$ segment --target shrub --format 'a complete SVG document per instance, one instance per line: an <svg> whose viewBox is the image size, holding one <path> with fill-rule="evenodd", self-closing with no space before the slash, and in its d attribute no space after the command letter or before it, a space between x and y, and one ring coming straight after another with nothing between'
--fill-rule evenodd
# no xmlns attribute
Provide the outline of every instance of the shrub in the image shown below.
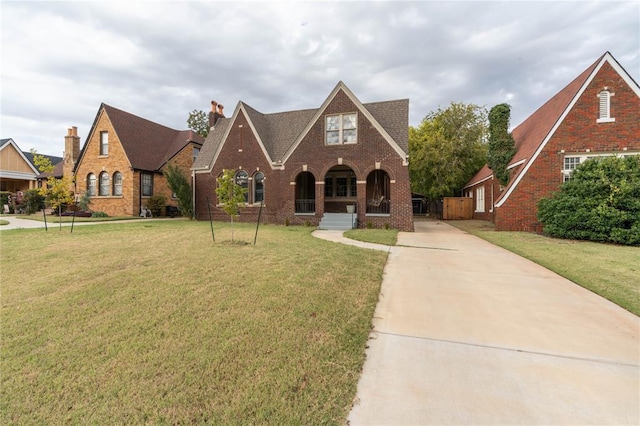
<svg viewBox="0 0 640 426"><path fill-rule="evenodd" d="M538 218L543 224L543 232L554 237L633 245L640 245L640 156L631 156L623 158L611 157L589 160L579 165L574 171L570 180L563 184L559 191L548 198L540 200L538 204Z"/></svg>
<svg viewBox="0 0 640 426"><path fill-rule="evenodd" d="M91 217L98 218L108 217L110 216L106 213L101 211L96 211L91 214Z"/></svg>
<svg viewBox="0 0 640 426"><path fill-rule="evenodd" d="M24 192L23 203L24 208L26 214L32 214L44 208L45 206L45 199L40 193L38 189L31 189Z"/></svg>
<svg viewBox="0 0 640 426"><path fill-rule="evenodd" d="M152 213L154 217L160 216L162 210L166 204L166 197L161 194L157 194L149 197L146 201L146 206Z"/></svg>

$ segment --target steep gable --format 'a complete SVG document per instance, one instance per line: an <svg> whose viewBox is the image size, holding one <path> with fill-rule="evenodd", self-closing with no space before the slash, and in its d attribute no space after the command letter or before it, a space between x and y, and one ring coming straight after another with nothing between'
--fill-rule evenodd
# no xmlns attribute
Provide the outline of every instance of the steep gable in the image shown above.
<svg viewBox="0 0 640 426"><path fill-rule="evenodd" d="M512 132L516 144L517 150L509 165L510 168L523 164L524 166L513 170L513 174L506 189L496 201L496 207L500 207L509 197L550 139L577 102L590 83L598 73L605 63L610 64L639 97L640 89L637 84L613 57L611 53L607 52L570 83L535 112Z"/></svg>
<svg viewBox="0 0 640 426"><path fill-rule="evenodd" d="M3 177L10 177L6 172L15 172L21 174L39 174L39 172L33 163L31 154L27 155L25 152L21 151L16 142L10 138L0 140L0 151L2 152L0 168L3 172Z"/></svg>
<svg viewBox="0 0 640 426"><path fill-rule="evenodd" d="M230 129L230 125L238 119L239 114L244 114L266 158L273 168L280 168L292 154L313 125L323 114L330 102L339 92L344 92L354 104L359 111L369 120L402 159L406 160L408 149L408 99L362 104L343 83L339 82L320 108L308 109L274 113L261 113L244 102L240 101L231 117L220 119L208 136L197 160L193 167L194 170L206 170L212 167L225 142Z"/></svg>
<svg viewBox="0 0 640 426"><path fill-rule="evenodd" d="M361 103L358 99L342 81L340 81L313 116L304 129L284 154L283 163L290 157L313 126L324 114L327 108L339 93L344 93L348 98L382 136L398 155L406 162L407 154L407 149L403 149L397 140L390 135L389 130L398 135L402 134L401 126L407 127L405 131L408 135L408 126L407 120L408 114L401 117L400 112L403 111L408 112L408 100L400 100L394 102L407 104L391 114L387 111L380 108L380 105L374 104L369 104L383 122L398 120L395 125L390 129L386 129L382 124L366 106Z"/></svg>
<svg viewBox="0 0 640 426"><path fill-rule="evenodd" d="M101 114L105 114L110 122L133 169L155 171L159 170L188 144L194 142L201 145L204 139L194 132L189 130L183 131L178 131L113 107L103 103L100 107L86 141L89 141L95 131ZM88 143L85 143L76 166L81 162L86 150Z"/></svg>

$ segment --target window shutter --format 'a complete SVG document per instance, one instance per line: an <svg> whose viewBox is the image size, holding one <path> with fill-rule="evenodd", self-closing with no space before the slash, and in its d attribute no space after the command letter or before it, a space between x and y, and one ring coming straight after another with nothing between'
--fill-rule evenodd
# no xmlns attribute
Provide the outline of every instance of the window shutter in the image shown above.
<svg viewBox="0 0 640 426"><path fill-rule="evenodd" d="M599 117L600 119L604 119L609 118L609 105L610 95L608 91L604 91L600 92L600 110Z"/></svg>

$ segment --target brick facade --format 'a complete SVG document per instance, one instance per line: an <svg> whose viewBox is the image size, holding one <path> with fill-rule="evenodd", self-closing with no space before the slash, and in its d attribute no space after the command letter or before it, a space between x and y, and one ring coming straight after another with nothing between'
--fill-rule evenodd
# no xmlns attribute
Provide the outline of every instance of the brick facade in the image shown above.
<svg viewBox="0 0 640 426"><path fill-rule="evenodd" d="M223 169L244 170L252 177L258 170L265 174L265 200L262 221L269 223L317 226L325 212L334 208L345 208L347 204L355 204L359 227L372 226L378 228L387 226L404 231L413 231L413 216L408 171L405 159L400 156L362 111L362 106L357 104L343 91L338 91L314 122L310 125L295 149L281 165L273 166L262 150L255 135L250 129L249 120L241 110L230 125L230 129L223 146L212 168L204 172L197 172L195 176L197 218L208 219L207 196L211 201L211 211L215 220L226 220L226 216L215 204L216 177L220 175ZM325 145L325 117L330 114L357 113L357 140L356 144ZM389 192L390 208L388 214L367 214L367 196L372 194L371 184L367 189L367 178L377 170L383 170L389 178ZM339 168L355 178L357 195L343 202L335 199L325 200L325 178L330 171ZM296 179L302 172L308 172L315 180L315 211L311 213L295 213ZM245 206L241 211L240 221L256 222L259 204Z"/></svg>
<svg viewBox="0 0 640 426"><path fill-rule="evenodd" d="M497 204L493 214L474 214L474 218L494 221L496 230L513 231L541 232L543 224L537 221L537 204L539 200L550 195L559 189L564 180L563 170L565 157L579 155L583 157L606 155L634 155L640 153L640 99L637 85L608 53L603 57L601 67L595 68L591 79L585 78L585 82L577 93L573 103L558 114L557 118L564 116L545 143L539 142L538 155L520 165L512 168L510 185L515 185L508 194L502 194L503 190L494 182L493 187L496 202L503 196L502 202ZM611 117L616 121L598 122L600 107L599 93L606 89L612 93L610 104ZM467 194L473 195L480 185L485 185L485 194L491 187L489 180L466 187Z"/></svg>
<svg viewBox="0 0 640 426"><path fill-rule="evenodd" d="M166 164L159 170L143 170L132 167L132 163L114 126L105 109L101 107L74 171L75 181L75 193L81 196L87 191L89 174L95 174L97 182L95 195L90 198L91 202L89 207L93 211L101 211L106 213L110 216L138 216L145 201L149 197L141 196L141 174L146 173L153 173L153 195L161 194L166 197L166 206L177 206L177 200L172 197L172 193L162 172L166 168ZM166 163L177 164L186 175L190 176L190 169L193 163L193 148L200 145L193 142L185 142L184 147ZM101 196L98 191L100 174L104 172L108 173L110 180L109 195ZM122 173L122 195L113 195L113 177L116 172ZM108 155L100 155L100 139L103 132L108 134Z"/></svg>

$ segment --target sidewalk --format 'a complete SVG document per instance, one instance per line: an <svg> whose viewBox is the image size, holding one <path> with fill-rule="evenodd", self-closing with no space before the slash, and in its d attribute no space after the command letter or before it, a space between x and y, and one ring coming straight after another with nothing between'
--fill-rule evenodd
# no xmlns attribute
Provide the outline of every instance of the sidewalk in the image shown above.
<svg viewBox="0 0 640 426"><path fill-rule="evenodd" d="M353 407L348 418L349 425L502 424L640 424L640 318L536 264L441 222L416 222L416 233L399 233L398 246L391 249L385 270L365 363Z"/></svg>

